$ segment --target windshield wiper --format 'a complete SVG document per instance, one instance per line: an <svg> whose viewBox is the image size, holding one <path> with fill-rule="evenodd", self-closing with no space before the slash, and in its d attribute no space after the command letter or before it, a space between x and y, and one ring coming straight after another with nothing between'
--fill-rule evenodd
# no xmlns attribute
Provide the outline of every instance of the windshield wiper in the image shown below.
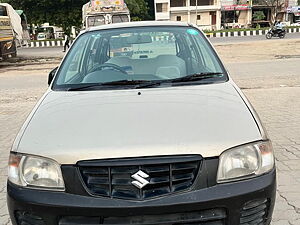
<svg viewBox="0 0 300 225"><path fill-rule="evenodd" d="M161 85L163 83L165 83L169 80L161 80L157 81L148 81L147 83L138 85L137 84L136 89L140 89L149 87Z"/></svg>
<svg viewBox="0 0 300 225"><path fill-rule="evenodd" d="M155 86L161 85L163 83L172 83L194 81L212 78L217 77L222 77L224 73L220 72L210 72L206 73L199 73L193 74L178 78L173 79L159 80L150 81L144 80L120 80L108 82L88 84L75 87L70 87L72 88L67 89L67 91L77 91L89 89L93 89L98 87L109 86L115 86L132 85L136 85L135 89L140 89Z"/></svg>
<svg viewBox="0 0 300 225"><path fill-rule="evenodd" d="M225 74L222 72L207 72L203 73L197 73L189 75L183 77L177 78L171 80L172 83L183 82L194 81L206 79L218 77L221 77Z"/></svg>
<svg viewBox="0 0 300 225"><path fill-rule="evenodd" d="M143 83L149 81L141 80L119 80L115 81L101 83L97 83L82 85L78 87L72 87L66 90L69 91L78 91L82 90L91 89L99 87L108 86L114 86L131 85L135 85Z"/></svg>
<svg viewBox="0 0 300 225"><path fill-rule="evenodd" d="M178 78L162 80L158 80L150 81L147 83L136 86L136 89L140 89L150 87L161 85L163 83L171 83L184 82L200 80L217 77L222 77L224 73L220 72L210 72L208 73L201 73L193 74Z"/></svg>
<svg viewBox="0 0 300 225"><path fill-rule="evenodd" d="M193 74L178 78L162 80L156 80L147 82L147 83L136 86L136 89L140 89L150 87L161 85L163 83L171 83L184 82L200 80L217 77L222 77L224 73L220 72L213 72L215 73L210 72L208 73L201 73Z"/></svg>

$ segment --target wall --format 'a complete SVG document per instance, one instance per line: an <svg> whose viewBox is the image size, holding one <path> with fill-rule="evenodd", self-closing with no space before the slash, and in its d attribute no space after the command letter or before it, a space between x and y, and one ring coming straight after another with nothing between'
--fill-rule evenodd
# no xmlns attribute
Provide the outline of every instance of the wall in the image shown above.
<svg viewBox="0 0 300 225"><path fill-rule="evenodd" d="M197 21L197 25L201 26L206 25L211 25L211 17L209 12L198 12L198 15L200 15L201 19ZM196 13L191 13L191 22L195 24L196 24Z"/></svg>
<svg viewBox="0 0 300 225"><path fill-rule="evenodd" d="M181 16L181 21L188 22L188 14L186 13L171 13L171 21L177 21L176 18L177 16Z"/></svg>

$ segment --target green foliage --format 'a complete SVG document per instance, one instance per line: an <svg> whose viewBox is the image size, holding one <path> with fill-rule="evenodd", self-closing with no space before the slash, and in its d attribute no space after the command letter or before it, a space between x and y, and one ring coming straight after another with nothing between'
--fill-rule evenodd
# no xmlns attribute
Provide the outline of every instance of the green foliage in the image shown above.
<svg viewBox="0 0 300 225"><path fill-rule="evenodd" d="M82 19L82 6L90 0L0 0L1 1L6 2L10 4L16 9L20 9L24 10L28 20L28 24L40 24L48 22L52 25L55 25L63 28L66 33L69 34L72 26L81 27ZM131 12L132 20L148 20L154 18L154 14L148 12L153 12L154 6L151 5L151 9L149 9L147 1L152 1L150 0L125 0L130 11Z"/></svg>
<svg viewBox="0 0 300 225"><path fill-rule="evenodd" d="M10 4L16 9L20 9L24 10L28 20L28 24L40 24L48 22L52 25L59 26L63 28L65 32L69 34L72 26L81 27L81 9L86 0L57 0L53 1L45 0L6 0Z"/></svg>
<svg viewBox="0 0 300 225"><path fill-rule="evenodd" d="M266 16L265 15L263 11L255 11L253 14L253 20L256 21L257 21L265 19Z"/></svg>
<svg viewBox="0 0 300 225"><path fill-rule="evenodd" d="M143 0L125 0L126 3L128 7L131 14L132 20L134 21L145 20L149 19L148 9L149 11L148 4Z"/></svg>

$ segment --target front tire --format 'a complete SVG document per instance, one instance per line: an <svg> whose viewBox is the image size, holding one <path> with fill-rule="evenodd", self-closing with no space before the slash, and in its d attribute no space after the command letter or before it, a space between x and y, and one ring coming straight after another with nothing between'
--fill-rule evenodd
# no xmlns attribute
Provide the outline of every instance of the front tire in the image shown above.
<svg viewBox="0 0 300 225"><path fill-rule="evenodd" d="M17 52L15 52L11 54L12 59L13 58L17 57Z"/></svg>
<svg viewBox="0 0 300 225"><path fill-rule="evenodd" d="M266 38L269 39L273 38L272 37L272 33L270 32L269 32L266 34Z"/></svg>

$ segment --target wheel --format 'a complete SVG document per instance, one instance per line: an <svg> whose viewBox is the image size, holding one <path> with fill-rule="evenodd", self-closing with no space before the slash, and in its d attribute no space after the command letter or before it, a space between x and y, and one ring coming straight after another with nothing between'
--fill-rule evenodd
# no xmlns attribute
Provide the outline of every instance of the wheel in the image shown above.
<svg viewBox="0 0 300 225"><path fill-rule="evenodd" d="M17 58L17 52L13 53L12 52L11 57L15 58L16 56Z"/></svg>
<svg viewBox="0 0 300 225"><path fill-rule="evenodd" d="M9 55L3 55L2 57L2 61L3 59L4 61L9 59Z"/></svg>
<svg viewBox="0 0 300 225"><path fill-rule="evenodd" d="M266 34L266 38L269 39L273 38L272 37L272 33L270 32L269 32Z"/></svg>

